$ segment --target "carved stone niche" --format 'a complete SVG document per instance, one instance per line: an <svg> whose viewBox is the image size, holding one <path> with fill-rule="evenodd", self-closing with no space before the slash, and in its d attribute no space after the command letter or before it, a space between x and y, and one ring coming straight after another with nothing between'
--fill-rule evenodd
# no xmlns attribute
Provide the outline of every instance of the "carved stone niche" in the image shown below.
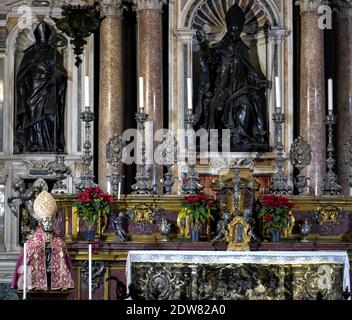
<svg viewBox="0 0 352 320"><path fill-rule="evenodd" d="M173 75L170 79L170 100L174 105L169 107L176 111L170 114L169 124L174 130L183 128L183 120L187 110L187 89L185 85L187 77L192 77L193 81L194 95L193 106L196 107L200 69L199 63L200 49L196 37L196 29L204 31L210 45L221 40L226 31L225 15L228 9L233 5L234 1L230 0L219 1L215 0L201 0L189 1L175 0L170 3L169 9L172 14L170 24L170 55L169 60L174 62L170 67ZM237 2L246 14L246 22L242 38L250 50L250 59L256 70L265 78L272 82L278 75L284 84L286 75L283 66L293 57L285 51L284 42L289 33L284 26L292 24L292 21L286 21L288 15L284 11L283 7L279 7L277 1L271 0L264 0L258 1L245 0ZM235 152L239 157L256 159L256 175L269 174L273 171L271 161L276 156L271 152L260 153L256 152ZM268 128L270 133L274 133L274 124L272 120L272 108L275 97L275 91L273 87L266 92ZM290 144L293 139L290 134L286 134L287 141L283 141L285 146ZM274 146L274 134L270 134L269 142L270 146ZM288 99L287 111L293 108L292 100ZM203 173L212 174L211 169L207 164L208 170L203 169ZM282 85L282 94L289 89ZM285 129L289 133L290 127L286 122ZM292 71L289 63L288 73Z"/></svg>

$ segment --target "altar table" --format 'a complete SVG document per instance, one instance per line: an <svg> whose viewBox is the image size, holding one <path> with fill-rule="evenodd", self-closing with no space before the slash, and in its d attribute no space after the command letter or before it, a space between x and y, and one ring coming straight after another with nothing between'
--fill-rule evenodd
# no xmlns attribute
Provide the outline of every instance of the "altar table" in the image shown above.
<svg viewBox="0 0 352 320"><path fill-rule="evenodd" d="M132 284L135 294L134 299L178 299L197 300L201 299L214 300L224 299L228 300L237 299L265 300L280 299L292 299L296 300L309 299L343 299L343 291L350 291L350 268L347 252L326 251L306 252L298 251L294 252L278 251L188 251L130 251L126 263L126 269L127 285Z"/></svg>

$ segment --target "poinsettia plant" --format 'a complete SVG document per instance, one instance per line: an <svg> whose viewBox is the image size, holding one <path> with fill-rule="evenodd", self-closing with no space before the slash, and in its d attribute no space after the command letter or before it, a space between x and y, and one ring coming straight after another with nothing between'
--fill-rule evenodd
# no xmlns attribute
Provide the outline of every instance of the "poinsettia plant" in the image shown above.
<svg viewBox="0 0 352 320"><path fill-rule="evenodd" d="M202 224L208 224L209 219L213 219L211 212L211 208L214 202L212 199L201 193L197 193L199 194L186 196L182 202L184 208L180 212L177 219L181 219L184 217L188 220L193 230L199 230Z"/></svg>
<svg viewBox="0 0 352 320"><path fill-rule="evenodd" d="M86 189L82 192L77 194L76 199L75 205L78 210L78 214L79 218L85 222L90 229L97 222L99 215L99 210L103 213L108 214L110 209L110 205L113 200L112 196L107 193L105 193L98 187L91 187Z"/></svg>
<svg viewBox="0 0 352 320"><path fill-rule="evenodd" d="M272 235L276 232L282 229L287 227L291 220L291 210L293 207L293 203L290 202L286 196L280 195L265 195L262 200L262 206L258 216L262 221L265 235Z"/></svg>

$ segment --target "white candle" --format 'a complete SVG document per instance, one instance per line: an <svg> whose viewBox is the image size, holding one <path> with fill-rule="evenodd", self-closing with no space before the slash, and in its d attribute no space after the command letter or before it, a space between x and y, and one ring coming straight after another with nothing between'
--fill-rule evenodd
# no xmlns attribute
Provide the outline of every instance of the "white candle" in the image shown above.
<svg viewBox="0 0 352 320"><path fill-rule="evenodd" d="M119 182L118 191L118 200L120 200L121 186L121 182Z"/></svg>
<svg viewBox="0 0 352 320"><path fill-rule="evenodd" d="M331 112L333 111L333 81L334 80L330 79L328 81L328 111Z"/></svg>
<svg viewBox="0 0 352 320"><path fill-rule="evenodd" d="M89 274L88 275L89 281L88 285L89 293L89 300L92 300L92 244L89 244L89 248L88 248L89 253L88 258L88 269Z"/></svg>
<svg viewBox="0 0 352 320"><path fill-rule="evenodd" d="M107 185L107 193L110 194L111 194L111 184L110 180L108 180Z"/></svg>
<svg viewBox="0 0 352 320"><path fill-rule="evenodd" d="M25 241L24 245L23 254L23 300L26 300L27 282L27 244Z"/></svg>
<svg viewBox="0 0 352 320"><path fill-rule="evenodd" d="M85 76L85 85L84 90L85 94L85 98L84 102L85 106L90 106L90 90L89 86L90 88L89 76Z"/></svg>
<svg viewBox="0 0 352 320"><path fill-rule="evenodd" d="M282 108L281 101L281 86L280 79L281 78L277 77L275 79L276 96L276 108Z"/></svg>
<svg viewBox="0 0 352 320"><path fill-rule="evenodd" d="M144 81L143 77L139 77L139 103L141 112L144 112Z"/></svg>
<svg viewBox="0 0 352 320"><path fill-rule="evenodd" d="M187 85L188 101L188 108L189 110L193 110L193 102L192 85L192 80L191 78L187 78Z"/></svg>

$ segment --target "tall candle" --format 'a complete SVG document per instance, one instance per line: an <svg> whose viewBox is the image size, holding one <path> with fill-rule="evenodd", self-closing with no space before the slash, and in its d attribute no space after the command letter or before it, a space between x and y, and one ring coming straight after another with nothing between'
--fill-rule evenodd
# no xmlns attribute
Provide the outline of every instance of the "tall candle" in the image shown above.
<svg viewBox="0 0 352 320"><path fill-rule="evenodd" d="M139 77L139 104L141 112L144 112L144 81L143 77Z"/></svg>
<svg viewBox="0 0 352 320"><path fill-rule="evenodd" d="M92 300L92 244L89 244L89 248L88 261L88 284L89 296L89 300Z"/></svg>
<svg viewBox="0 0 352 320"><path fill-rule="evenodd" d="M328 111L331 112L333 111L333 81L334 80L330 79L328 81Z"/></svg>
<svg viewBox="0 0 352 320"><path fill-rule="evenodd" d="M109 179L107 182L107 193L110 194L111 194L111 183Z"/></svg>
<svg viewBox="0 0 352 320"><path fill-rule="evenodd" d="M192 85L192 80L191 78L187 78L187 85L188 101L188 108L189 110L193 110L193 102Z"/></svg>
<svg viewBox="0 0 352 320"><path fill-rule="evenodd" d="M119 182L118 189L118 200L120 200L121 186L121 182Z"/></svg>
<svg viewBox="0 0 352 320"><path fill-rule="evenodd" d="M85 85L84 90L85 94L85 98L84 102L85 106L90 106L90 93L89 76L85 76Z"/></svg>
<svg viewBox="0 0 352 320"><path fill-rule="evenodd" d="M278 77L276 77L275 80L276 97L276 108L282 108L281 101L281 89L280 78Z"/></svg>
<svg viewBox="0 0 352 320"><path fill-rule="evenodd" d="M26 300L27 282L27 244L25 241L24 245L23 254L23 300Z"/></svg>

